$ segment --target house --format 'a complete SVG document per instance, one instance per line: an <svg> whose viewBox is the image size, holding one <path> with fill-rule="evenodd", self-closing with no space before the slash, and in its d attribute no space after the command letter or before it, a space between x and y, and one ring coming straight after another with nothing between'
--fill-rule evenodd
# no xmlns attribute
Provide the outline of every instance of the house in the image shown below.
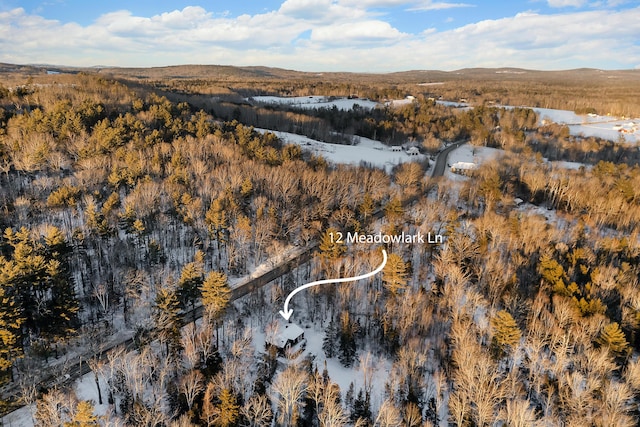
<svg viewBox="0 0 640 427"><path fill-rule="evenodd" d="M279 333L272 337L267 337L266 344L267 348L272 347L276 348L278 354L284 356L290 354L296 354L302 351L306 346L306 340L304 336L304 330L296 324L287 323Z"/></svg>
<svg viewBox="0 0 640 427"><path fill-rule="evenodd" d="M401 152L402 150L402 146L391 146L391 151L394 152Z"/></svg>
<svg viewBox="0 0 640 427"><path fill-rule="evenodd" d="M470 175L475 169L476 171L477 166L475 163L465 162L457 162L450 166L451 171L454 173L465 175Z"/></svg>
<svg viewBox="0 0 640 427"><path fill-rule="evenodd" d="M416 156L420 154L419 149L416 147L411 147L407 150L407 154L410 156Z"/></svg>

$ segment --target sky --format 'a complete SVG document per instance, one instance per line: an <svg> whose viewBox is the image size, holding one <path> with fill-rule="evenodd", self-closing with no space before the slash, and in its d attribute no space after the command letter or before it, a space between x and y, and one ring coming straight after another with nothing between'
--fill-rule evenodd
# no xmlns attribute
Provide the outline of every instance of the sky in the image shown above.
<svg viewBox="0 0 640 427"><path fill-rule="evenodd" d="M249 65L277 67L305 71L387 72L413 70L453 70L476 67L513 67L547 70L582 68L617 69L640 69L640 0L257 0L253 1L177 0L98 1L75 0L0 0L0 62L20 64L43 64L77 66L115 66L138 67L190 64Z"/></svg>

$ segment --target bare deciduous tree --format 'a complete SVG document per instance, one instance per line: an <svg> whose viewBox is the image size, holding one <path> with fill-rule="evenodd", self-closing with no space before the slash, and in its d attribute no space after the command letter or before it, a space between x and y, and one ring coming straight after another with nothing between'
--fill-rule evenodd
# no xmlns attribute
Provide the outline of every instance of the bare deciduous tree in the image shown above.
<svg viewBox="0 0 640 427"><path fill-rule="evenodd" d="M502 409L500 417L508 426L517 427L532 427L537 425L535 413L528 400L511 399L506 401L506 406Z"/></svg>
<svg viewBox="0 0 640 427"><path fill-rule="evenodd" d="M377 416L374 422L374 426L379 427L400 427L402 424L402 417L399 410L392 402L387 399L382 404L379 411Z"/></svg>
<svg viewBox="0 0 640 427"><path fill-rule="evenodd" d="M188 408L191 409L196 398L201 391L204 390L203 375L197 370L192 370L182 377L180 381L180 390L185 396Z"/></svg>
<svg viewBox="0 0 640 427"><path fill-rule="evenodd" d="M284 427L290 427L296 425L300 408L303 404L301 400L305 393L307 386L306 382L307 376L304 371L293 366L290 366L280 373L273 384L273 390L277 397L277 402L279 411L278 415L279 423Z"/></svg>
<svg viewBox="0 0 640 427"><path fill-rule="evenodd" d="M264 395L254 395L245 402L241 409L242 414L246 420L245 427L270 427L273 416L271 408L271 404L268 398Z"/></svg>

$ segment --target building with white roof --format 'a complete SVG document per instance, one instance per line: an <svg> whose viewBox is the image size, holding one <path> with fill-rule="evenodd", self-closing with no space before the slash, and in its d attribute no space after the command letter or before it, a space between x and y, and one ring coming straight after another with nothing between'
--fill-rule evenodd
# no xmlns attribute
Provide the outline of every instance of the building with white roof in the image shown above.
<svg viewBox="0 0 640 427"><path fill-rule="evenodd" d="M477 164L468 162L457 162L453 164L450 166L452 172L465 175L469 175L470 174L477 169Z"/></svg>
<svg viewBox="0 0 640 427"><path fill-rule="evenodd" d="M267 338L266 343L267 347L271 346L276 348L279 354L285 355L288 353L297 353L303 350L306 345L306 340L304 336L304 330L296 324L291 323L287 323L279 333L272 337Z"/></svg>

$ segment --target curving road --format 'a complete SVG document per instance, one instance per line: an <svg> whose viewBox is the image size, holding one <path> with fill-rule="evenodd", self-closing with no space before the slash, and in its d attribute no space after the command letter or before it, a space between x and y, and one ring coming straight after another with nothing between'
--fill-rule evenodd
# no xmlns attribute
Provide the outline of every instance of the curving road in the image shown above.
<svg viewBox="0 0 640 427"><path fill-rule="evenodd" d="M431 177L438 177L443 176L445 169L449 153L460 146L468 142L467 140L460 140L462 141L457 141L448 146L444 149L437 155L434 167L432 170Z"/></svg>

